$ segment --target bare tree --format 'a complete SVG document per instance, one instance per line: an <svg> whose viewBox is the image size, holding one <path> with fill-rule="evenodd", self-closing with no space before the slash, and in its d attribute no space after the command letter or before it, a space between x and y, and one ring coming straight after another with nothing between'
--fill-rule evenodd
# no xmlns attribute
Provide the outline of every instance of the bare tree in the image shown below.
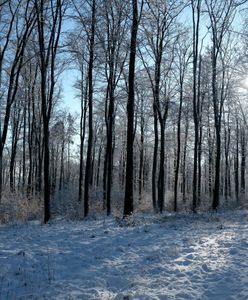
<svg viewBox="0 0 248 300"><path fill-rule="evenodd" d="M199 61L199 31L201 11L201 0L196 1L192 0L191 3L192 12L193 38L193 109L194 131L194 151L193 174L193 180L192 184L193 188L193 205L192 207L194 212L196 212L197 200L197 171L198 161L198 155L199 133L199 98L197 92L198 91L197 84L197 76Z"/></svg>
<svg viewBox="0 0 248 300"><path fill-rule="evenodd" d="M176 54L177 58L175 63L177 67L179 72L178 77L179 77L178 81L179 89L179 106L178 110L177 131L177 145L176 154L175 171L174 194L174 211L176 212L178 208L178 203L177 205L178 199L177 200L178 188L178 182L179 172L181 153L181 124L183 108L184 92L184 83L187 69L189 62L190 56L191 58L190 48L187 41L188 36L187 32L183 33L184 35L185 33L186 38L180 39L178 41L178 47L176 47Z"/></svg>
<svg viewBox="0 0 248 300"><path fill-rule="evenodd" d="M134 116L135 94L135 89L134 85L135 79L135 72L136 50L137 38L138 28L141 16L143 5L143 0L141 2L140 13L138 10L138 0L132 0L132 21L131 34L130 51L129 64L128 87L127 117L128 118L127 129L127 139L126 170L126 183L125 188L124 211L124 216L127 216L133 213L133 153L134 131Z"/></svg>
<svg viewBox="0 0 248 300"><path fill-rule="evenodd" d="M63 1L59 0L56 0L56 3L48 3L44 0L35 0L35 8L37 21L39 52L39 62L41 81L41 104L42 108L43 130L44 160L44 167L43 171L44 181L44 223L48 222L50 218L50 180L49 133L49 124L51 117L53 105L53 99L56 80L56 76L55 72L56 68L56 59L61 29L63 14Z"/></svg>
<svg viewBox="0 0 248 300"><path fill-rule="evenodd" d="M212 72L212 97L214 112L214 121L216 140L215 139L216 145L215 170L215 178L212 208L217 209L219 205L220 176L221 145L221 124L223 111L223 107L225 99L225 95L221 92L218 91L218 63L222 49L222 46L229 27L232 22L235 13L234 4L233 0L224 1L226 2L221 1L205 0L210 21L210 25L212 44L211 54ZM222 73L224 77L226 73Z"/></svg>
<svg viewBox="0 0 248 300"><path fill-rule="evenodd" d="M111 200L112 180L114 149L113 144L115 123L116 103L116 91L119 80L120 80L127 54L123 50L123 44L127 27L127 23L125 3L122 1L117 1L107 0L109 1L104 1L102 10L103 18L98 35L100 36L100 44L104 51L104 64L105 68L104 72L107 80L106 94L105 113L106 135L107 141L106 141L104 165L103 178L103 202L107 204L107 215L111 214Z"/></svg>
<svg viewBox="0 0 248 300"><path fill-rule="evenodd" d="M2 173L2 161L4 146L6 141L11 113L11 109L16 97L21 69L24 63L24 54L27 42L33 28L34 22L34 12L28 1L24 4L21 0L16 3L4 2L1 7L0 17L2 17L3 10L7 15L7 20L5 20L7 24L3 24L3 30L1 35L0 58L0 87L1 89L3 78L3 65L6 54L11 52L12 58L11 63L8 67L10 71L4 77L5 83L7 87L6 98L1 95L0 112L0 201L1 203L2 184L3 180ZM15 39L14 48L10 48L10 40ZM3 115L3 124L2 121L2 113ZM6 11L4 8L6 4Z"/></svg>
<svg viewBox="0 0 248 300"><path fill-rule="evenodd" d="M177 34L173 32L176 18L182 11L184 8L184 3L173 1L168 4L167 1L148 1L147 3L146 18L143 23L143 29L147 40L147 44L144 44L140 50L140 54L150 80L153 97L154 129L155 140L154 145L152 180L152 189L153 205L155 210L159 209L162 213L164 204L165 190L165 125L168 114L169 102L169 94L170 86L168 89L169 76L174 58L174 52L175 40L177 40ZM160 149L159 170L157 176L157 158L159 137L160 139ZM167 49L166 58L167 64L164 63L165 49ZM148 62L152 60L154 65L152 67ZM149 59L145 58L148 54Z"/></svg>

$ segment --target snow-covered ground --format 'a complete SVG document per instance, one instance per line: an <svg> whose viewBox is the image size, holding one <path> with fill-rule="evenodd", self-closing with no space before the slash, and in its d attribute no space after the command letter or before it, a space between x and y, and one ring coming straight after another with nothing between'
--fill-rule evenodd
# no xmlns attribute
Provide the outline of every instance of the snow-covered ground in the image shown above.
<svg viewBox="0 0 248 300"><path fill-rule="evenodd" d="M202 299L235 300L248 299L248 211L231 211L223 213L196 215L187 214L175 215L143 216L139 215L128 221L128 225L113 218L108 218L70 222L62 220L58 220L46 225L30 223L25 225L0 225L0 299L98 299L102 300L111 299Z"/></svg>

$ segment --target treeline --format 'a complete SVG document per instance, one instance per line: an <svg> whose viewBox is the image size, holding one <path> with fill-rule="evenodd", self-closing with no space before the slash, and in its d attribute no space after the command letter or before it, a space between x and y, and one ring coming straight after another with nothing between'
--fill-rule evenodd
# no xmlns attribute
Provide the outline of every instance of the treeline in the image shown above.
<svg viewBox="0 0 248 300"><path fill-rule="evenodd" d="M247 125L246 121L248 80L247 69L247 46L248 38L247 21L244 16L247 11L247 1L229 0L225 1L217 0L134 0L130 1L114 0L58 0L54 1L38 0L2 1L0 3L0 142L0 218L5 219L6 207L13 205L12 199L20 199L16 203L18 211L25 201L31 215L36 203L43 212L45 223L53 214L64 212L73 206L77 213L86 216L92 211L100 210L109 215L115 210L127 217L136 209L144 209L162 212L167 209L176 211L180 210L217 209L221 206L239 204L245 201L246 189ZM77 117L60 107L64 92L60 77L67 68L79 75L74 87L81 104L81 109Z"/></svg>

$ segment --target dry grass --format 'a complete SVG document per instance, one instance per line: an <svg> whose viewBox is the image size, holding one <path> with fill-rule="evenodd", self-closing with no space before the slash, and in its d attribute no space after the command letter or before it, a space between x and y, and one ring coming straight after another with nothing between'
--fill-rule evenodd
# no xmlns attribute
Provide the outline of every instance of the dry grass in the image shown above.
<svg viewBox="0 0 248 300"><path fill-rule="evenodd" d="M35 196L29 199L20 193L13 193L5 191L2 196L2 200L0 204L0 224L11 223L20 221L21 222L25 222L29 220L36 220L42 218L43 207L43 203L39 197Z"/></svg>

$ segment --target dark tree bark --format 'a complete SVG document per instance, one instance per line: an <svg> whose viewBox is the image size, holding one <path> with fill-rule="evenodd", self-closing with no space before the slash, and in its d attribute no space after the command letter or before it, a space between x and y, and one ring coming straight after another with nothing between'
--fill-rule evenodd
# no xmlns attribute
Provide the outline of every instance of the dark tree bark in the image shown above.
<svg viewBox="0 0 248 300"><path fill-rule="evenodd" d="M199 133L199 103L197 95L197 74L199 55L199 27L200 23L201 5L201 0L197 0L196 4L193 0L191 2L192 11L193 29L193 110L194 132L194 148L193 171L193 181L192 185L193 201L192 206L193 212L196 212L197 204L197 177L198 155Z"/></svg>
<svg viewBox="0 0 248 300"><path fill-rule="evenodd" d="M225 175L224 194L226 201L227 201L230 196L231 189L230 182L230 164L229 160L230 148L230 141L231 131L229 117L230 119L230 112L228 112L227 120L224 120L224 145L225 163Z"/></svg>
<svg viewBox="0 0 248 300"><path fill-rule="evenodd" d="M162 213L164 208L165 186L164 182L165 180L165 143L165 127L163 123L160 123L161 136L160 137L160 163L158 179L158 202L159 212Z"/></svg>
<svg viewBox="0 0 248 300"><path fill-rule="evenodd" d="M91 15L91 25L89 45L89 54L88 77L88 139L87 152L85 172L84 191L84 216L86 217L89 212L89 194L90 184L92 176L92 157L93 135L93 71L94 57L95 35L96 13L96 1L92 0Z"/></svg>
<svg viewBox="0 0 248 300"><path fill-rule="evenodd" d="M124 216L132 215L133 210L133 154L134 132L134 116L135 94L134 84L135 80L135 69L136 51L137 35L139 22L138 9L138 5L137 0L132 0L132 22L131 35L130 52L129 65L128 88L127 116L128 120L127 129L127 139L126 170L126 183L125 188L124 211Z"/></svg>
<svg viewBox="0 0 248 300"><path fill-rule="evenodd" d="M203 130L203 108L205 95L205 91L202 90L201 84L202 62L202 58L200 54L199 59L198 68L198 72L197 95L198 116L199 127L198 146L198 155L197 159L198 163L198 170L197 191L197 205L200 206L201 202L201 195L202 175L202 150Z"/></svg>
<svg viewBox="0 0 248 300"><path fill-rule="evenodd" d="M143 95L141 95L140 104L141 108L140 106L140 140L139 159L139 177L138 181L139 187L139 202L141 205L142 199L143 190L144 184L144 133L144 121L145 123L144 116L144 100Z"/></svg>
<svg viewBox="0 0 248 300"><path fill-rule="evenodd" d="M189 126L189 122L188 117L189 119L188 112L186 112L185 123L185 128L184 143L183 150L182 167L182 197L184 205L186 202L186 187L187 181L186 162L187 154L188 136Z"/></svg>
<svg viewBox="0 0 248 300"><path fill-rule="evenodd" d="M220 117L221 112L219 112L218 96L217 91L217 57L215 53L214 54L215 48L215 46L213 46L212 55L212 93L214 108L215 129L216 141L216 147L215 168L215 178L213 196L213 200L212 207L215 211L219 205L219 199L220 179L220 170L221 148L221 136L220 132L221 128Z"/></svg>
<svg viewBox="0 0 248 300"><path fill-rule="evenodd" d="M87 77L85 80L84 77L84 69L82 65L81 68L81 80L80 84L81 102L81 106L80 127L80 153L79 174L79 184L78 199L80 203L82 199L83 185L83 177L84 157L84 147L86 128L86 117L87 113L88 97L88 82Z"/></svg>
<svg viewBox="0 0 248 300"><path fill-rule="evenodd" d="M27 108L27 112L28 116L27 115L28 123L28 149L29 165L27 183L27 197L30 198L30 197L33 192L34 188L33 184L34 180L34 172L36 147L35 146L35 126L36 122L35 107L35 90L38 72L38 66L36 65L34 72L34 74L32 70L32 66L30 63L29 68L29 77L31 82L29 84L29 91Z"/></svg>
<svg viewBox="0 0 248 300"><path fill-rule="evenodd" d="M236 122L236 141L235 154L234 159L235 181L234 179L235 185L235 192L236 200L238 203L239 199L239 138L240 133L239 130L239 125L237 120Z"/></svg>
<svg viewBox="0 0 248 300"><path fill-rule="evenodd" d="M28 94L26 90L25 95L25 99L23 111L23 137L22 139L23 143L22 144L23 148L23 152L22 173L22 190L23 192L25 187L26 181L26 136L27 118L27 100Z"/></svg>
<svg viewBox="0 0 248 300"><path fill-rule="evenodd" d="M241 131L240 135L241 151L241 161L240 170L241 174L240 174L241 192L242 200L244 200L246 184L245 186L246 165L246 133L244 128L242 128Z"/></svg>
<svg viewBox="0 0 248 300"><path fill-rule="evenodd" d="M99 187L100 175L101 164L102 160L102 155L103 143L102 130L100 134L101 135L99 148L98 152L97 167L95 178L95 183L97 187Z"/></svg>
<svg viewBox="0 0 248 300"><path fill-rule="evenodd" d="M157 186L156 182L157 178L157 164L158 146L158 120L157 113L155 107L155 105L153 105L154 119L154 142L153 155L152 174L152 198L153 208L156 213L157 211L158 206L157 201Z"/></svg>

